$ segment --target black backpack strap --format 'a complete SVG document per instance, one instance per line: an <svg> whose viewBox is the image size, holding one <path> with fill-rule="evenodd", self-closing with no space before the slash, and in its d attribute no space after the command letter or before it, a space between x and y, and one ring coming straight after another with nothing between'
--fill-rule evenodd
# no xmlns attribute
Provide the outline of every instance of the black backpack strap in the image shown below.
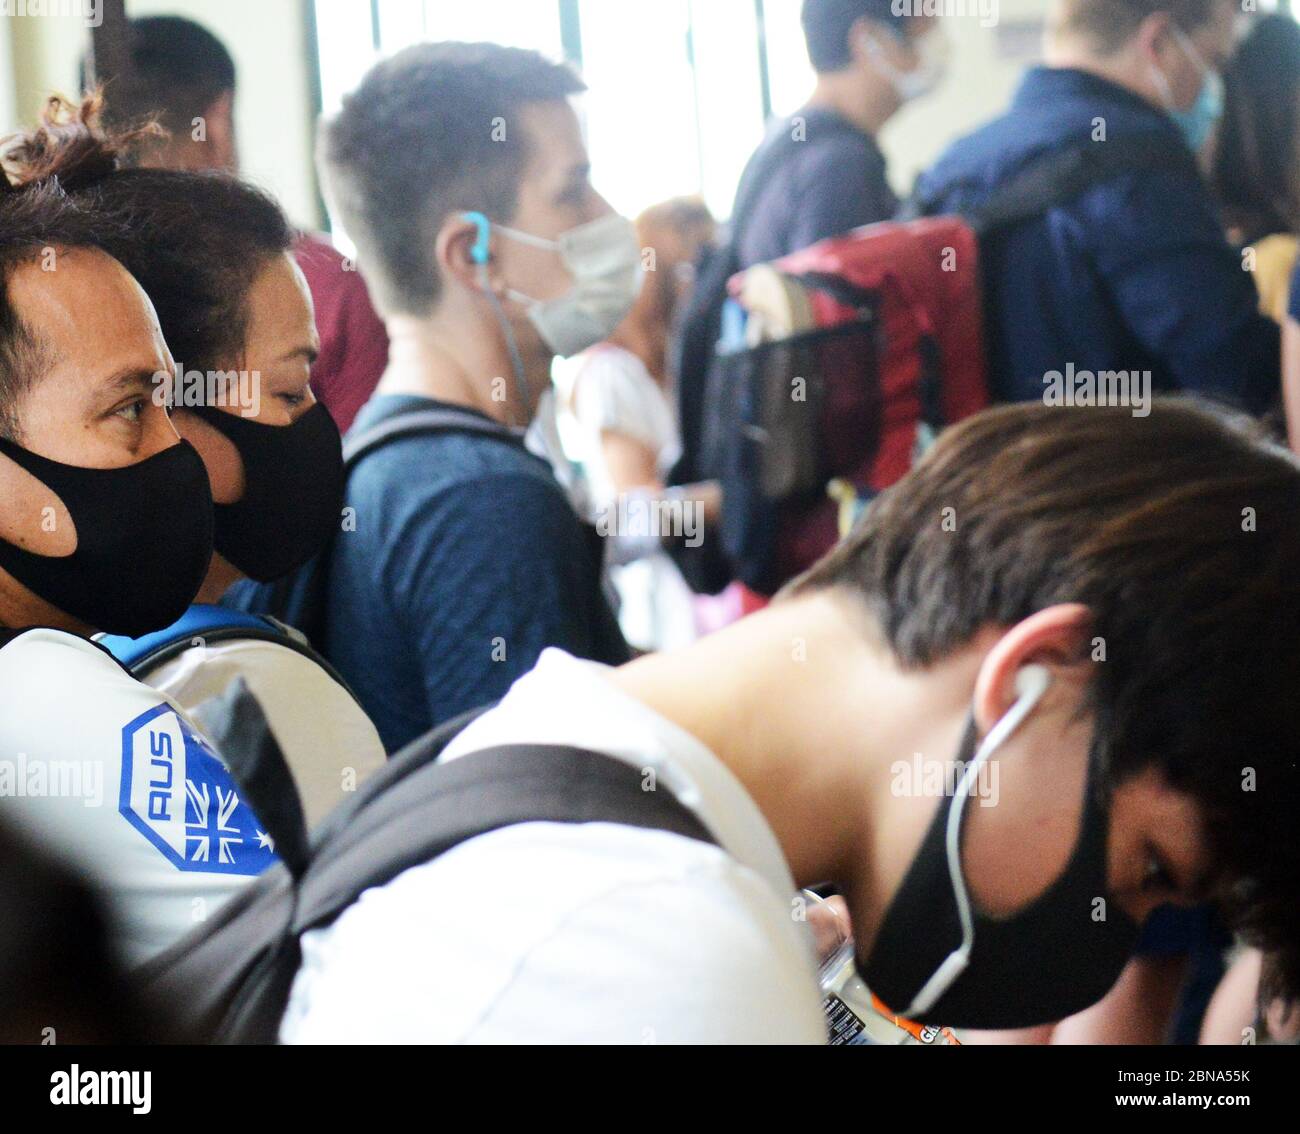
<svg viewBox="0 0 1300 1134"><path fill-rule="evenodd" d="M399 785L419 767L435 762L446 748L468 725L495 706L495 701L458 715L412 741L389 758L384 765L369 776L347 802L340 804L317 827L314 842L318 846L337 836L338 831L379 796Z"/></svg>
<svg viewBox="0 0 1300 1134"><path fill-rule="evenodd" d="M293 877L300 877L306 869L310 856L306 822L297 789L287 762L258 700L241 677L235 679L222 693L198 706L192 714L219 752L244 798L273 842L274 851Z"/></svg>
<svg viewBox="0 0 1300 1134"><path fill-rule="evenodd" d="M711 844L716 841L697 816L667 790L657 790L641 768L603 754L564 746L506 745L467 754L449 762L426 764L361 809L318 848L300 888L293 933L328 924L364 892L475 837L516 824L539 821L565 823L601 822L666 831Z"/></svg>
<svg viewBox="0 0 1300 1134"><path fill-rule="evenodd" d="M425 763L356 810L318 846L305 874L294 887L282 868L274 868L255 883L256 894L234 898L237 907L210 937L196 932L149 967L148 982L165 997L188 996L185 1007L204 1036L224 1043L273 1043L301 960L301 934L330 924L361 895L475 837L516 824L539 821L569 823L601 822L666 831L707 843L717 842L698 817L667 790L650 790L642 769L600 753L565 747L519 745L484 749L445 763Z"/></svg>
<svg viewBox="0 0 1300 1134"><path fill-rule="evenodd" d="M1195 157L1180 139L1162 131L1152 131L1106 140L1049 152L1030 161L1022 170L993 192L985 203L965 213L968 222L979 238L992 232L1041 215L1076 198L1088 189L1120 176L1133 173L1174 172L1200 177ZM903 220L938 212L936 202L917 195L904 207Z"/></svg>

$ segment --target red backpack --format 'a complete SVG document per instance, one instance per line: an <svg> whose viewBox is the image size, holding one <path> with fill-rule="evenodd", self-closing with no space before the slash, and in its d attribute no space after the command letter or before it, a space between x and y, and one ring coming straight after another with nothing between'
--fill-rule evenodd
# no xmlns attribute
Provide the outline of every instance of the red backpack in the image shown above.
<svg viewBox="0 0 1300 1134"><path fill-rule="evenodd" d="M719 340L703 381L700 422L682 433L699 438L698 475L721 480L724 498L720 545L732 577L766 596L818 560L838 540L844 521L903 476L941 430L989 404L981 259L991 239L1119 174L1186 164L1189 153L1172 153L1166 138L1137 137L1049 153L1000 188L977 213L894 221L865 227L732 276ZM912 212L926 212L924 202L913 202Z"/></svg>
<svg viewBox="0 0 1300 1134"><path fill-rule="evenodd" d="M738 579L766 595L819 559L839 539L846 500L854 514L905 474L940 430L988 405L974 232L960 219L946 217L871 226L733 277L732 298L747 310L750 333L759 320L770 323L774 306L794 320L775 337L718 356L718 377L733 400L727 412L736 424L724 488L723 543Z"/></svg>

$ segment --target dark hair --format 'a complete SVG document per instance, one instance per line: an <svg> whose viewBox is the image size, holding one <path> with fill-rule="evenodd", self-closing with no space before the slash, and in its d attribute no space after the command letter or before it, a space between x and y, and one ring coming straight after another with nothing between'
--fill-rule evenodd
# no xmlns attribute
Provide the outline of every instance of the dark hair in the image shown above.
<svg viewBox="0 0 1300 1134"><path fill-rule="evenodd" d="M519 124L519 111L528 104L563 99L585 88L569 67L551 62L536 52L496 45L448 42L413 46L374 66L331 121L322 124L320 151L323 176L347 231L357 244L360 262L381 313L428 314L441 292L434 254L434 236L446 217L455 210L477 210L504 222L514 214L518 184L528 158L527 139Z"/></svg>
<svg viewBox="0 0 1300 1134"><path fill-rule="evenodd" d="M43 256L71 248L102 247L117 234L111 232L111 222L78 207L56 182L24 188L11 184L7 176L0 175L0 437L18 439L17 402L53 362L47 345L23 319L9 298L9 282L16 268L39 261Z"/></svg>
<svg viewBox="0 0 1300 1134"><path fill-rule="evenodd" d="M105 124L112 130L124 130L148 120L157 119L171 134L189 134L194 119L207 113L216 99L236 88L236 70L232 56L219 39L200 24L177 15L129 19L127 27L129 70L123 75L112 77L106 88ZM90 76L83 60L82 87L88 89Z"/></svg>
<svg viewBox="0 0 1300 1134"><path fill-rule="evenodd" d="M1081 657L1097 660L1088 698L1095 724L1094 750L1105 781L1111 787L1152 765L1200 806L1214 870L1213 891L1238 929L1267 950L1278 950L1291 994L1300 993L1300 843L1294 832L1300 809L1300 719L1291 709L1300 680L1300 638L1291 619L1300 601L1300 464L1291 454L1256 437L1247 426L1185 401L1157 399L1146 419L1120 407L1063 409L1031 403L986 411L950 429L907 477L878 497L846 541L787 588L788 595L834 587L866 603L901 665L929 667L966 644L984 627L1009 627L1051 605L1077 601L1092 611L1094 638ZM1249 774L1258 790L1243 787Z"/></svg>
<svg viewBox="0 0 1300 1134"><path fill-rule="evenodd" d="M1210 177L1226 220L1242 234L1242 243L1249 244L1271 234L1300 232L1300 187L1297 183L1300 152L1300 25L1289 16L1273 15L1260 20L1238 46L1224 74L1225 102Z"/></svg>
<svg viewBox="0 0 1300 1134"><path fill-rule="evenodd" d="M1145 20L1156 13L1168 13L1176 25L1185 32L1193 32L1205 26L1212 18L1216 8L1229 0L1060 0L1053 22L1054 31L1080 34L1089 39L1100 53L1108 55L1122 48L1134 35Z"/></svg>
<svg viewBox="0 0 1300 1134"><path fill-rule="evenodd" d="M803 0L801 19L811 65L818 74L836 71L849 66L853 58L849 41L850 30L859 19L869 19L883 24L903 26L912 16L908 10L913 4L902 0ZM919 10L922 6L918 1L914 6Z"/></svg>
<svg viewBox="0 0 1300 1134"><path fill-rule="evenodd" d="M170 350L177 362L199 370L216 369L242 346L248 328L247 293L269 259L291 248L296 235L279 207L267 194L227 174L122 167L135 136L110 138L97 129L99 102L93 95L77 107L56 96L48 102L39 128L18 138L7 154L10 170L26 185L57 184L82 208L106 222L95 240L136 278L151 299Z"/></svg>

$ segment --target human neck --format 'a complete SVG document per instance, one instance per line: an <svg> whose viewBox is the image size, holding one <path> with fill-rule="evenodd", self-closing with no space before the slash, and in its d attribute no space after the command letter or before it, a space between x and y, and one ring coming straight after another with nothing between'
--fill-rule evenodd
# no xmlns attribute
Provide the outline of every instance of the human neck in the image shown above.
<svg viewBox="0 0 1300 1134"><path fill-rule="evenodd" d="M1140 68L1127 52L1108 57L1100 57L1075 41L1064 39L1050 41L1045 53L1044 62L1049 68L1081 71L1123 88L1159 109L1166 109L1158 93L1150 83L1137 78Z"/></svg>
<svg viewBox="0 0 1300 1134"><path fill-rule="evenodd" d="M852 886L889 822L891 763L918 750L948 752L963 723L973 681L963 673L941 674L947 662L921 673L903 670L857 603L828 591L782 601L682 650L647 656L615 671L611 679L625 691L698 738L738 777L772 826L800 885L830 880Z"/></svg>
<svg viewBox="0 0 1300 1134"><path fill-rule="evenodd" d="M214 605L218 603L230 586L244 576L241 572L218 554L214 554L208 572L200 589L194 600L195 603Z"/></svg>
<svg viewBox="0 0 1300 1134"><path fill-rule="evenodd" d="M827 109L839 114L863 133L874 139L882 127L897 111L900 105L897 95L888 84L865 81L863 77L853 72L834 72L820 75L807 105L811 108Z"/></svg>
<svg viewBox="0 0 1300 1134"><path fill-rule="evenodd" d="M988 643L979 640L922 670L902 668L868 614L852 598L825 591L778 602L682 650L645 656L611 673L612 683L700 740L739 780L770 824L799 887L832 881L846 897L859 943L873 940L888 903L934 815L939 801L922 793L895 790L900 767L918 756L949 762L958 750L967 723L976 677Z"/></svg>
<svg viewBox="0 0 1300 1134"><path fill-rule="evenodd" d="M611 335L609 341L636 355L644 364L657 383L664 385L666 381L667 334L665 329L657 323L630 318L623 322L615 333Z"/></svg>
<svg viewBox="0 0 1300 1134"><path fill-rule="evenodd" d="M61 611L36 597L6 572L0 570L0 628L19 630L36 626L53 628L88 638L95 633L95 629Z"/></svg>
<svg viewBox="0 0 1300 1134"><path fill-rule="evenodd" d="M529 396L527 403L521 400L511 358L501 335L481 328L479 334L465 332L476 324L441 310L426 318L402 315L389 318L386 324L390 342L388 366L377 388L377 393L418 395L472 408L505 425L526 425L532 419L540 393L549 385L549 357L543 358L520 344Z"/></svg>

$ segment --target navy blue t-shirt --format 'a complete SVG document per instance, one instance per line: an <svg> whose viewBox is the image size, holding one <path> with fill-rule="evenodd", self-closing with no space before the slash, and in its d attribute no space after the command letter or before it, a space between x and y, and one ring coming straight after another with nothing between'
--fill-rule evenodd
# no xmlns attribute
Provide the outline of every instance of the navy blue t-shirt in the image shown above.
<svg viewBox="0 0 1300 1134"><path fill-rule="evenodd" d="M742 268L774 260L857 227L893 218L899 203L888 182L885 159L875 140L827 108L807 108L773 126L761 148L772 146L776 134L793 131L799 118L803 138L773 169L760 191L738 241L737 256Z"/></svg>
<svg viewBox="0 0 1300 1134"><path fill-rule="evenodd" d="M390 753L443 721L504 695L513 681L533 666L542 650L555 645L581 657L617 665L629 656L603 592L599 550L593 530L582 525L547 463L510 440L466 432L444 432L397 439L360 460L349 478L346 505L354 510L355 530L339 533L330 566L325 651L355 691ZM355 420L354 431L367 429L400 412L440 405L422 397L386 395L373 398Z"/></svg>

